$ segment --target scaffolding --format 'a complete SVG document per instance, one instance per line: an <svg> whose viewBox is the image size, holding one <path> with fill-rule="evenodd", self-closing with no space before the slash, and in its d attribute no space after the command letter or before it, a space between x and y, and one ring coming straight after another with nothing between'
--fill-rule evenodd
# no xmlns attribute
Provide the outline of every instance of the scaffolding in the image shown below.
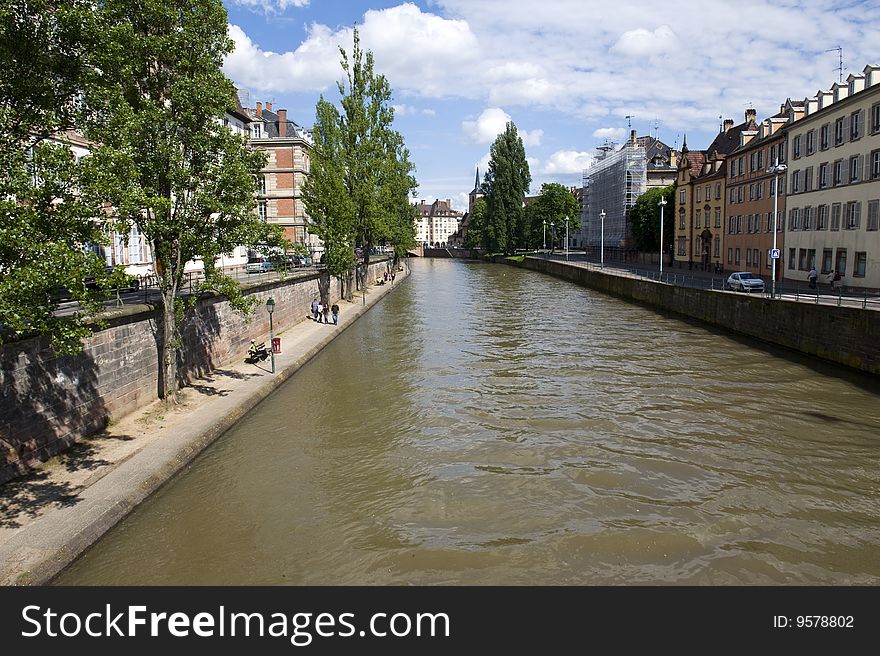
<svg viewBox="0 0 880 656"><path fill-rule="evenodd" d="M632 245L632 232L630 222L630 211L639 196L647 190L647 161L645 147L631 139L618 150L596 160L583 174L584 198L584 212L582 220L588 248L599 250L602 239L602 221L600 215L604 210L604 246L607 255L610 249L629 249Z"/></svg>

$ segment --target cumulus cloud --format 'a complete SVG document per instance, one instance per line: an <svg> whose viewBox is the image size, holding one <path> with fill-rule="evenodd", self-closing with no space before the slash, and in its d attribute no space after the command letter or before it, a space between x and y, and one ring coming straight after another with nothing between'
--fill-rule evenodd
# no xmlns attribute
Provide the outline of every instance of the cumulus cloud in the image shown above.
<svg viewBox="0 0 880 656"><path fill-rule="evenodd" d="M592 136L597 139L605 140L605 139L613 141L618 140L622 140L627 134L625 128L613 128L608 127L596 129L592 134Z"/></svg>
<svg viewBox="0 0 880 656"><path fill-rule="evenodd" d="M481 144L494 142L497 136L505 130L508 122L512 121L512 117L499 107L486 108L475 121L462 121L462 127L467 139L473 143ZM523 142L524 146L539 146L544 133L541 129L528 131L517 128L517 132Z"/></svg>
<svg viewBox="0 0 880 656"><path fill-rule="evenodd" d="M610 50L614 54L618 54L630 57L648 57L662 55L674 51L679 43L677 35L668 25L662 25L652 31L642 28L631 30L624 32Z"/></svg>
<svg viewBox="0 0 880 656"><path fill-rule="evenodd" d="M555 152L547 159L541 172L548 175L559 174L579 174L590 165L594 158L592 154L588 152L569 150L561 150Z"/></svg>
<svg viewBox="0 0 880 656"><path fill-rule="evenodd" d="M310 0L234 0L235 4L255 10L259 9L265 14L269 14L280 13L290 7L304 7L309 5Z"/></svg>

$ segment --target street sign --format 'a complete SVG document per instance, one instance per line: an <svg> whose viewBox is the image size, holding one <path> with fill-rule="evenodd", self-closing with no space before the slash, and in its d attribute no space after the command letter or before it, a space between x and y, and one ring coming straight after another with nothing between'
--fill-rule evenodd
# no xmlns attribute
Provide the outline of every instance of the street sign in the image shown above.
<svg viewBox="0 0 880 656"><path fill-rule="evenodd" d="M780 257L780 249L771 249L770 251L770 255L771 259L779 259Z"/></svg>

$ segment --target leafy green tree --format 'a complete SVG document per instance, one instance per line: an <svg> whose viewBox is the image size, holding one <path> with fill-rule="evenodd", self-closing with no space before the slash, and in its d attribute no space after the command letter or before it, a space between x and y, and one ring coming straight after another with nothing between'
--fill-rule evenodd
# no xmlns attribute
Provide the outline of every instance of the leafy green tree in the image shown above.
<svg viewBox="0 0 880 656"><path fill-rule="evenodd" d="M578 226L580 221L580 209L577 199L568 188L558 183L543 183L539 196L526 207L529 226L527 247L536 248L543 245L546 224L546 234L549 242L552 238L552 227L555 226L556 240L552 245L555 249L558 243L564 245L566 221L570 232Z"/></svg>
<svg viewBox="0 0 880 656"><path fill-rule="evenodd" d="M102 0L97 15L104 42L95 63L102 76L86 98L97 110L86 134L100 145L92 152L91 192L108 200L114 208L116 231L126 235L134 225L151 245L159 287L162 321L157 336L161 354L158 395L170 402L175 401L179 384L177 368L181 329L190 316L195 299L181 297L186 262L200 258L204 264L204 278L197 290L214 290L226 296L235 308L245 313L255 307L243 295L237 283L214 265L219 255L241 245L272 252L287 245L279 229L260 220L255 211L256 178L265 161L265 155L247 148L245 138L229 131L221 122L226 109L233 107L235 88L221 71L222 62L234 45L227 35L227 14L220 0Z"/></svg>
<svg viewBox="0 0 880 656"><path fill-rule="evenodd" d="M526 244L527 238L527 230L523 202L531 181L531 177L522 141L513 122L508 122L504 132L498 135L490 150L490 160L484 183L487 189L486 198L486 222L482 237L484 245L489 252L512 253L517 246Z"/></svg>
<svg viewBox="0 0 880 656"><path fill-rule="evenodd" d="M0 5L0 128L0 340L37 333L48 336L57 352L72 353L81 349L81 340L91 332L90 322L102 308L100 293L83 284L87 277L103 277L103 263L91 247L103 242L100 202L83 194L81 179L86 166L85 159L74 160L67 131L79 127L84 109L79 91L90 84L92 76L89 63L96 45L93 6L86 0L70 0L60 3L49 0L8 0ZM62 290L79 304L79 311L65 318L56 317Z"/></svg>
<svg viewBox="0 0 880 656"><path fill-rule="evenodd" d="M415 211L410 207L409 194L417 186L412 175L414 169L400 134L393 129L393 112L390 87L385 77L375 72L372 52L361 50L359 34L355 29L352 57L340 47L341 63L347 79L338 83L341 111L321 96L316 107L315 142L309 176L304 186L303 197L306 208L314 223L314 231L325 243L329 273L350 281L350 273L355 263L354 247L362 248L364 272L369 264L371 247L384 241L392 242L398 254L415 244ZM349 283L347 297L351 297L352 287Z"/></svg>
<svg viewBox="0 0 880 656"><path fill-rule="evenodd" d="M660 209L659 202L662 196L667 202L664 208L664 246L667 250L672 245L674 237L674 227L675 209L674 186L671 185L663 188L653 188L642 194L637 200L630 212L630 218L634 240L637 248L644 252L653 252L658 251L660 244Z"/></svg>
<svg viewBox="0 0 880 656"><path fill-rule="evenodd" d="M474 204L470 213L468 229L465 238L465 247L473 249L483 247L483 236L485 231L486 219L486 202L484 198L479 198Z"/></svg>

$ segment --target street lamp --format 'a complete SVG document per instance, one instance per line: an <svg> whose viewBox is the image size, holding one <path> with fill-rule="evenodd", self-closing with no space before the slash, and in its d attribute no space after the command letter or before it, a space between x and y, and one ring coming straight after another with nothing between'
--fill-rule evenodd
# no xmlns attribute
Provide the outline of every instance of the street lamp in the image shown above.
<svg viewBox="0 0 880 656"><path fill-rule="evenodd" d="M546 228L547 224L546 220L542 220L543 229L542 233L543 237L543 250L546 251Z"/></svg>
<svg viewBox="0 0 880 656"><path fill-rule="evenodd" d="M767 171L774 174L774 202L773 225L773 249L771 253L772 263L772 298L776 298L776 272L778 261L778 257L773 259L772 255L777 255L777 232L778 210L779 182L779 175L786 173L787 167L784 163L780 164L777 157L773 166Z"/></svg>
<svg viewBox="0 0 880 656"><path fill-rule="evenodd" d="M601 228L601 237L600 260L600 266L604 269L604 221L606 214L604 209L600 212Z"/></svg>
<svg viewBox="0 0 880 656"><path fill-rule="evenodd" d="M273 320L272 318L275 306L275 302L271 296L266 302L266 306L269 316L270 327L271 371L274 375L275 371L274 344L273 324Z"/></svg>
<svg viewBox="0 0 880 656"><path fill-rule="evenodd" d="M564 220L565 220L566 234L566 261L569 257L569 219L567 215Z"/></svg>
<svg viewBox="0 0 880 656"><path fill-rule="evenodd" d="M660 207L660 259L659 270L662 275L663 269L663 252L664 218L664 207L667 203L666 198L661 196L661 198L658 204Z"/></svg>

